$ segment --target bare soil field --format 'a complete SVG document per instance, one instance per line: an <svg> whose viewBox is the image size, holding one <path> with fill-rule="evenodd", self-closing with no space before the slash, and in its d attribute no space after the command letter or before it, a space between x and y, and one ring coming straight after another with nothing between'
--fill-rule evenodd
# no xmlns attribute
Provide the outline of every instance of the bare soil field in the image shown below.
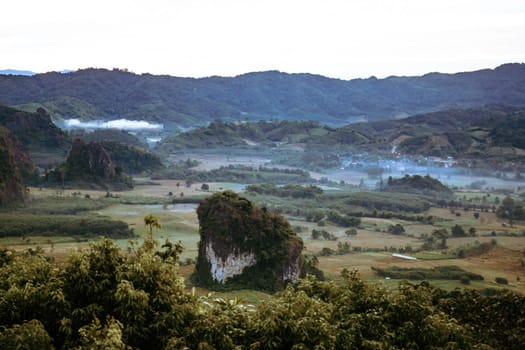
<svg viewBox="0 0 525 350"><path fill-rule="evenodd" d="M525 269L521 264L520 259L524 258L522 254L518 251L505 248L496 247L491 252L479 256L461 259L427 260L418 260L414 261L397 258L386 252L376 253L366 253L339 255L319 258L319 268L323 270L328 277L336 279L344 268L351 270L355 269L359 272L363 279L370 280L377 280L382 279L377 276L371 268L372 266L382 268L394 266L406 268L431 268L439 266L455 265L467 271L480 274L484 277L484 281L480 282L473 282L471 286L475 288L504 287L495 283L495 277L502 277L507 279L509 283L506 287L524 293L525 291ZM458 281L448 281L445 285L442 281L439 285L450 288L461 287L466 287ZM434 284L437 281L430 281Z"/></svg>

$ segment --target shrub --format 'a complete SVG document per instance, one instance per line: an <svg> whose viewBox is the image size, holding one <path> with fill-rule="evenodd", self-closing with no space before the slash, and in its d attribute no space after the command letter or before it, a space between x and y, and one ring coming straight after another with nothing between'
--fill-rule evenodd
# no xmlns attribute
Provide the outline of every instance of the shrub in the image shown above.
<svg viewBox="0 0 525 350"><path fill-rule="evenodd" d="M345 231L345 234L348 236L353 236L357 235L357 230L354 228L350 229L349 229Z"/></svg>
<svg viewBox="0 0 525 350"><path fill-rule="evenodd" d="M388 229L388 232L395 235L400 235L406 232L403 226L399 224L395 224L397 225L390 225Z"/></svg>
<svg viewBox="0 0 525 350"><path fill-rule="evenodd" d="M471 281L469 277L467 276L461 276L460 281L461 283L465 285L469 285Z"/></svg>
<svg viewBox="0 0 525 350"><path fill-rule="evenodd" d="M496 277L495 280L495 282L499 284L508 285L508 280L506 278L500 277Z"/></svg>
<svg viewBox="0 0 525 350"><path fill-rule="evenodd" d="M323 247L319 254L322 256L330 256L334 254L334 250L328 247Z"/></svg>
<svg viewBox="0 0 525 350"><path fill-rule="evenodd" d="M456 224L453 228L452 226L451 232L452 236L457 237L462 237L466 236L466 232L465 231L460 225Z"/></svg>

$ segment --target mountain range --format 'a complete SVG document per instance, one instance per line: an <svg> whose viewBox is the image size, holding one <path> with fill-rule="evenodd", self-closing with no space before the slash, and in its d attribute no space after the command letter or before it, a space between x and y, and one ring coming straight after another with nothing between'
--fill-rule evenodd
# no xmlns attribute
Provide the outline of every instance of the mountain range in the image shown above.
<svg viewBox="0 0 525 350"><path fill-rule="evenodd" d="M166 128L187 127L205 124L216 119L229 120L259 120L263 119L312 120L335 126L359 122L394 119L446 109L478 107L487 104L503 104L511 106L525 106L525 63L503 64L497 68L452 74L432 73L414 77L398 77L339 80L311 74L291 74L274 71L250 73L234 77L184 78L146 74L138 75L124 70L86 69L68 73L53 72L31 76L9 75L0 75L0 103L30 111L43 107L55 118L108 119L124 118L162 122Z"/></svg>

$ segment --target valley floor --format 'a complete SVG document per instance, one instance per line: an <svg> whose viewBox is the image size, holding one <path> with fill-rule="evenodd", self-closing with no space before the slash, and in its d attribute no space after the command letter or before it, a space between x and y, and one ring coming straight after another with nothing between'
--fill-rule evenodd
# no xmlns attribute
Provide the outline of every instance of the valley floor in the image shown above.
<svg viewBox="0 0 525 350"><path fill-rule="evenodd" d="M432 208L424 215L432 215L437 218L434 225L425 224L397 219L387 219L367 217L363 218L355 236L346 235L344 228L329 224L321 226L298 217L286 217L305 243L305 255L318 256L319 266L328 278L337 280L343 269L358 270L362 278L392 287L397 286L398 280L380 278L371 268L376 267L382 268L396 266L407 268L430 268L441 266L455 265L467 271L481 274L485 281L471 281L469 288L506 288L525 293L525 223L515 223L510 227L490 212L482 212L479 219L475 219L471 211L458 216L448 209ZM228 183L209 183L210 191L202 191L200 182L187 186L183 181L171 180L149 181L145 179L135 179L141 184L131 191L109 194L113 196L129 200L130 204L116 202L102 209L96 210L91 214L124 221L134 230L138 240L142 240L146 233L143 221L144 216L151 214L158 216L163 228L154 232L154 237L161 245L166 239L183 242L184 248L181 258L181 274L187 278L193 271L199 237L196 203L182 203L168 204L171 199L206 195L214 191L230 189L241 190L240 184ZM72 250L86 247L90 241L67 237L0 238L0 245L17 250L38 246L54 257L57 262L64 261ZM478 235L474 237L451 238L447 239L447 249L413 253L423 244L422 236L437 228L448 228L458 223L465 227L474 227ZM31 196L38 198L53 196L71 197L75 192L81 192L82 196L88 195L92 201L108 196L106 191L61 191L31 188ZM458 249L496 240L497 244L495 248L481 255L457 258L454 252ZM458 281L448 280L432 280L434 285L448 289L465 286ZM337 240L313 239L311 233L315 229L329 231ZM406 231L404 235L394 235L387 232L388 226L402 224ZM405 255L417 256L418 260L405 260L392 256L393 251L407 250ZM252 300L263 294L246 291L239 294ZM349 244L349 252L338 253L338 245ZM500 285L495 282L496 277L502 277L508 280L508 285ZM118 244L125 249L129 239L117 239ZM332 249L332 254L323 255L322 250ZM491 235L491 230L497 234Z"/></svg>

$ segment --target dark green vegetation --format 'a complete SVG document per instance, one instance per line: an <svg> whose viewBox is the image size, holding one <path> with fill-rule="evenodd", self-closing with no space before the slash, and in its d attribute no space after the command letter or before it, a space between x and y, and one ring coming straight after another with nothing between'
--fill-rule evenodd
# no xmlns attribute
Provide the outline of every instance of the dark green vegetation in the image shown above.
<svg viewBox="0 0 525 350"><path fill-rule="evenodd" d="M55 214L60 215L75 215L83 212L99 210L109 206L115 201L110 198L99 199L95 200L90 198L82 197L80 192L76 192L78 193L71 197L49 196L32 199L26 202L24 206L17 208L17 212L39 215L51 215Z"/></svg>
<svg viewBox="0 0 525 350"><path fill-rule="evenodd" d="M401 178L395 178L389 177L386 184L382 189L386 191L400 192L419 193L427 195L434 195L451 198L453 192L446 186L436 179L429 176L410 175L406 175Z"/></svg>
<svg viewBox="0 0 525 350"><path fill-rule="evenodd" d="M294 232L288 222L280 215L259 207L231 191L217 192L203 201L197 209L200 236L199 251L194 278L197 283L207 285L219 283L233 283L237 286L244 286L266 290L281 290L286 283L293 282L304 272L302 256L303 242ZM254 261L244 268L241 272L237 272L231 279L220 280L220 276L215 275L213 264L218 264L214 259L225 261L229 259L240 261L243 254L253 254ZM227 267L223 268L226 274Z"/></svg>
<svg viewBox="0 0 525 350"><path fill-rule="evenodd" d="M178 162L167 168L156 172L152 179L184 179L191 182L206 182L210 181L225 182L234 182L247 184L271 182L276 183L307 183L315 181L310 176L309 172L299 169L288 169L264 167L255 167L240 165L234 165L222 166L218 168L207 171L202 171L191 169L197 164L187 160L187 161Z"/></svg>
<svg viewBox="0 0 525 350"><path fill-rule="evenodd" d="M246 74L232 78L213 77L197 79L156 76L148 74L138 75L120 70L87 69L66 74L54 73L39 74L31 77L0 75L0 95L3 103L11 105L25 105L30 109L44 105L58 117L79 116L86 118L105 118L118 116L130 119L146 119L181 125L193 125L219 118L236 120L277 118L282 119L307 119L340 124L362 120L364 115L373 120L396 117L447 108L476 106L488 103L503 103L511 105L523 105L524 93L520 87L525 75L524 64L507 64L494 69L466 73L450 74L431 73L420 77L391 77L384 79L369 78L346 81L308 74L287 74L274 71Z"/></svg>
<svg viewBox="0 0 525 350"><path fill-rule="evenodd" d="M380 277L389 277L394 279L417 280L460 280L467 277L470 280L483 280L483 276L473 273L468 272L456 266L441 266L429 269L419 268L402 268L395 266L387 268L383 268L371 267Z"/></svg>
<svg viewBox="0 0 525 350"><path fill-rule="evenodd" d="M499 217L510 220L511 222L515 220L525 220L525 212L524 203L519 200L515 200L510 197L506 197L502 202L502 203L497 209L496 213Z"/></svg>
<svg viewBox="0 0 525 350"><path fill-rule="evenodd" d="M323 193L322 189L316 186L312 185L305 187L298 185L292 185L290 184L280 187L270 183L270 184L256 184L247 186L245 190L248 192L251 192L259 194L276 196L281 197L304 198L313 198Z"/></svg>
<svg viewBox="0 0 525 350"><path fill-rule="evenodd" d="M183 282L178 276L177 261L181 246L167 242L158 252L150 240L140 247L132 246L126 254L110 240L102 240L86 250L74 253L63 265L55 265L37 251L18 254L4 250L0 251L0 342L6 350L25 348L52 349L88 349L99 348L124 349L128 346L139 349L311 349L315 348L336 349L444 349L522 349L525 344L525 297L508 291L481 294L473 290L458 290L446 292L424 283L417 285L402 282L397 290L391 291L362 281L356 274L343 271L341 283L319 281L311 276L255 305L247 305L235 300L195 296L185 292Z"/></svg>
<svg viewBox="0 0 525 350"><path fill-rule="evenodd" d="M89 216L63 215L37 215L21 213L0 213L0 220L2 224L0 227L0 237L17 237L28 238L31 236L71 236L84 239L105 236L113 238L129 238L134 236L133 231L131 231L126 223L106 218Z"/></svg>
<svg viewBox="0 0 525 350"><path fill-rule="evenodd" d="M93 214L88 212L104 208L112 204L112 200L94 200L86 198L76 197L69 198L63 197L47 197L29 201L15 210L0 213L0 237L20 237L27 245L30 241L32 236L71 236L78 240L85 240L104 236L114 238L129 238L134 236L133 230L130 230L127 224L121 221Z"/></svg>

